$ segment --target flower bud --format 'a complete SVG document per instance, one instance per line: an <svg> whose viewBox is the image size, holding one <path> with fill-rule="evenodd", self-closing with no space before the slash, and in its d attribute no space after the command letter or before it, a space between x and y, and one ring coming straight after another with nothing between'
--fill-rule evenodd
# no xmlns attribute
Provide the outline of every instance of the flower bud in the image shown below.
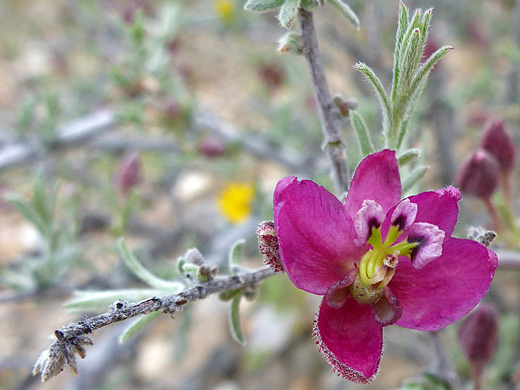
<svg viewBox="0 0 520 390"><path fill-rule="evenodd" d="M497 119L490 122L485 129L481 139L480 146L494 156L498 162L501 173L507 175L514 169L516 154L516 147L510 134L505 130L504 121L500 119Z"/></svg>
<svg viewBox="0 0 520 390"><path fill-rule="evenodd" d="M497 348L499 325L499 316L497 310L490 305L482 304L467 317L459 329L458 336L459 343L465 355L471 364L481 369L491 359Z"/></svg>
<svg viewBox="0 0 520 390"><path fill-rule="evenodd" d="M356 100L352 99L345 99L341 96L340 95L336 95L333 100L334 104L339 108L340 112L343 117L349 117L350 113L351 110L355 110L358 106L358 104Z"/></svg>
<svg viewBox="0 0 520 390"><path fill-rule="evenodd" d="M277 50L281 53L290 53L298 55L302 55L303 45L303 41L301 35L291 32L285 35L279 40L279 44Z"/></svg>
<svg viewBox="0 0 520 390"><path fill-rule="evenodd" d="M273 92L280 88L284 84L285 75L282 67L275 63L270 64L265 64L261 65L258 69L258 73L260 78L268 89Z"/></svg>
<svg viewBox="0 0 520 390"><path fill-rule="evenodd" d="M201 140L197 145L197 149L199 153L209 158L214 158L222 156L226 152L226 148L224 144L220 139L213 136L209 136Z"/></svg>
<svg viewBox="0 0 520 390"><path fill-rule="evenodd" d="M257 233L260 253L262 254L264 263L270 267L276 272L284 272L284 268L280 256L277 236L275 226L273 221L264 221L257 227Z"/></svg>
<svg viewBox="0 0 520 390"><path fill-rule="evenodd" d="M476 196L485 200L489 199L498 186L498 182L499 168L496 159L486 151L482 149L478 149L473 155L460 166L455 179L456 186L460 188L463 193Z"/></svg>
<svg viewBox="0 0 520 390"><path fill-rule="evenodd" d="M115 176L115 183L118 191L124 195L128 194L128 192L142 181L140 157L138 152L128 152L121 160Z"/></svg>

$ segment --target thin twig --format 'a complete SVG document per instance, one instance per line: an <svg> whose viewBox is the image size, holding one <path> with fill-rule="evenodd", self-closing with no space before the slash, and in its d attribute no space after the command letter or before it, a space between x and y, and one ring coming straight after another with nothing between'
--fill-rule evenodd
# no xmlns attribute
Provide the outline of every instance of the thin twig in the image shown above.
<svg viewBox="0 0 520 390"><path fill-rule="evenodd" d="M83 345L92 345L92 341L86 335L106 326L136 317L154 312L161 311L166 314L172 314L180 310L188 303L203 299L209 295L225 291L254 288L262 280L275 274L271 268L263 268L250 272L246 272L222 278L218 278L192 286L177 294L173 294L160 297L153 297L137 303L130 303L123 301L116 301L107 312L96 316L86 318L80 321L69 323L54 332L56 337L48 349L43 352L35 365L34 374L41 373L44 382L61 372L64 364L68 364L73 373L78 373L74 355L78 353L82 358L86 355Z"/></svg>
<svg viewBox="0 0 520 390"><path fill-rule="evenodd" d="M101 111L74 121L63 126L58 130L58 134L55 140L49 144L48 148L52 150L59 150L64 148L82 145L114 128L116 121L114 114L110 111ZM3 147L0 151L0 171L15 166L31 162L38 159L45 157L46 151L37 143L23 143L19 142Z"/></svg>
<svg viewBox="0 0 520 390"><path fill-rule="evenodd" d="M437 376L448 384L450 389L458 389L459 378L457 374L449 362L447 358L444 346L440 337L439 331L433 331L429 332L433 345L436 358L435 366L434 371Z"/></svg>
<svg viewBox="0 0 520 390"><path fill-rule="evenodd" d="M207 129L220 138L227 144L232 143L239 143L243 147L254 155L260 158L276 161L284 165L294 171L302 170L306 162L301 159L289 154L285 151L278 150L260 138L249 135L244 138L244 131L234 125L219 118L215 115L208 112L201 111L194 116L194 123L196 128Z"/></svg>
<svg viewBox="0 0 520 390"><path fill-rule="evenodd" d="M497 250L496 252L499 259L499 270L513 270L520 271L520 253L514 251L506 250Z"/></svg>
<svg viewBox="0 0 520 390"><path fill-rule="evenodd" d="M345 193L348 189L350 175L346 161L346 152L344 143L340 136L341 120L341 115L338 108L334 105L325 74L323 66L321 62L319 48L314 25L312 13L307 11L302 8L299 12L299 19L302 32L303 48L303 55L306 59L311 77L315 96L318 103L320 121L324 140L324 147L332 164L336 188L339 194Z"/></svg>

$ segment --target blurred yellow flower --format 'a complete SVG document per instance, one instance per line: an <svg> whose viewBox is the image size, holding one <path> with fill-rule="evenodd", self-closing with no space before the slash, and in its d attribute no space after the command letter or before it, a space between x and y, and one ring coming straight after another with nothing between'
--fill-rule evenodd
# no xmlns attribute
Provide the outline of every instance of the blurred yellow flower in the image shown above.
<svg viewBox="0 0 520 390"><path fill-rule="evenodd" d="M230 183L222 190L217 199L219 210L224 217L230 222L234 224L238 224L246 220L252 214L252 202L254 198L254 185L250 183Z"/></svg>
<svg viewBox="0 0 520 390"><path fill-rule="evenodd" d="M233 0L215 0L215 8L218 15L222 22L227 23L231 23L235 20L236 14L235 5Z"/></svg>

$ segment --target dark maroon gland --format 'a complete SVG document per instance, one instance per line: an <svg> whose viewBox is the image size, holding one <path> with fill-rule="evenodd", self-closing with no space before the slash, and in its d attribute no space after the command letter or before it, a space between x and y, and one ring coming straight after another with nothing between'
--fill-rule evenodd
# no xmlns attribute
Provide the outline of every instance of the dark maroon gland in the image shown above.
<svg viewBox="0 0 520 390"><path fill-rule="evenodd" d="M126 194L133 188L137 185L141 183L142 179L141 168L140 155L136 152L129 152L122 158L115 176L115 181L116 187L121 194Z"/></svg>
<svg viewBox="0 0 520 390"><path fill-rule="evenodd" d="M209 158L216 158L222 156L226 151L226 147L224 143L218 138L212 136L208 136L199 142L197 146L197 149L199 153Z"/></svg>
<svg viewBox="0 0 520 390"><path fill-rule="evenodd" d="M257 231L259 250L262 255L264 263L276 272L284 272L284 268L280 256L277 236L275 226L273 221L264 221L258 226Z"/></svg>
<svg viewBox="0 0 520 390"><path fill-rule="evenodd" d="M481 139L480 146L494 156L499 164L501 173L508 175L514 168L516 156L516 146L512 137L507 131L503 120L499 119L496 119L487 124Z"/></svg>
<svg viewBox="0 0 520 390"><path fill-rule="evenodd" d="M489 199L498 186L499 174L499 167L495 158L489 153L482 149L478 149L471 157L462 164L457 173L455 180L455 185L460 188L461 192L479 197L485 200Z"/></svg>
<svg viewBox="0 0 520 390"><path fill-rule="evenodd" d="M482 367L492 358L497 348L499 327L499 315L496 309L492 306L486 304L482 304L467 317L459 329L458 336L458 340L465 355L472 364Z"/></svg>

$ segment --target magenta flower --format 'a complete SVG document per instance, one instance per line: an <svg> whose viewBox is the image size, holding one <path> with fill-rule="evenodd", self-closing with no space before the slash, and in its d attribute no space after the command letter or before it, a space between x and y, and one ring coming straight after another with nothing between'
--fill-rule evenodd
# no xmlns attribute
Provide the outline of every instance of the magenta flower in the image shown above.
<svg viewBox="0 0 520 390"><path fill-rule="evenodd" d="M378 371L383 345L382 328L395 323L406 328L431 331L442 328L456 321L465 315L478 303L488 290L497 266L496 254L473 240L451 238L458 215L459 191L452 187L433 192L426 192L401 200L401 183L394 151L386 150L366 157L357 168L344 204L324 188L308 180L299 181L293 177L283 179L278 183L274 196L274 219L283 266L291 281L299 288L311 293L324 296L318 311L314 326L317 343L336 372L344 378L365 384L375 378Z"/></svg>

